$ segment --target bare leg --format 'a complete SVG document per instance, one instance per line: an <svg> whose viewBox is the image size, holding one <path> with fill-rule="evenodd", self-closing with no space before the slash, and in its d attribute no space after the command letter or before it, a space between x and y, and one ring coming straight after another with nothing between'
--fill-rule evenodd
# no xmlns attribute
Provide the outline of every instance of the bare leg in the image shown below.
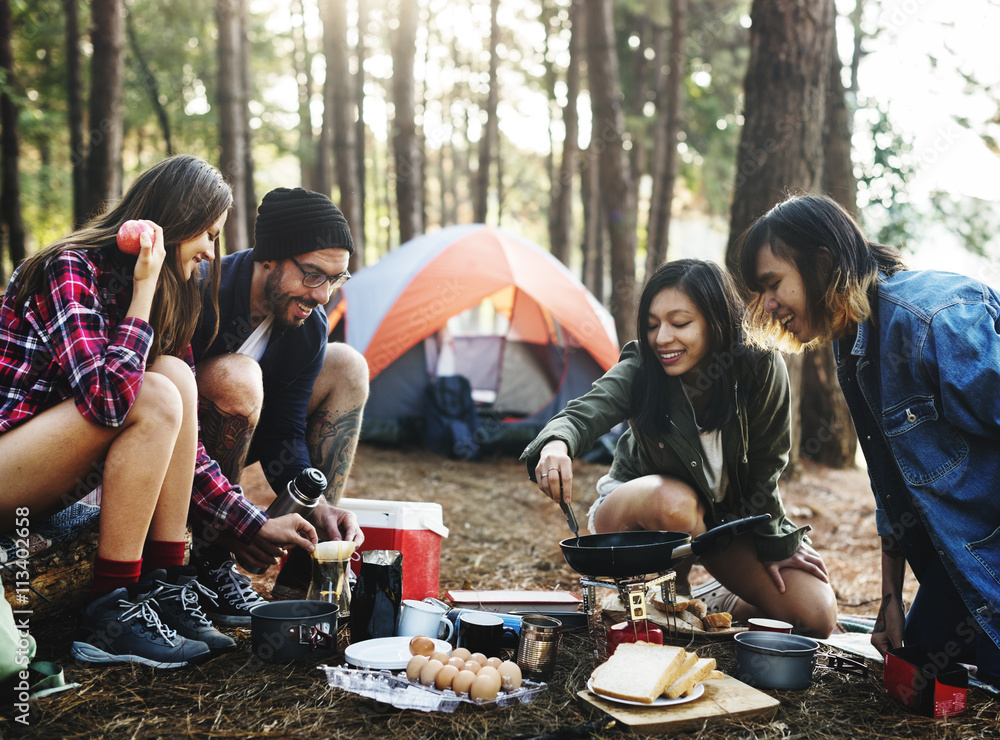
<svg viewBox="0 0 1000 740"><path fill-rule="evenodd" d="M837 613L836 599L831 586L803 570L787 568L780 571L786 587L785 593L781 594L762 562L758 559L751 534L739 535L728 548L702 556L701 562L720 583L742 599L733 610L734 619L743 620L755 616L764 616L792 623L798 633L824 638L831 633L836 625Z"/></svg>
<svg viewBox="0 0 1000 740"><path fill-rule="evenodd" d="M675 479L663 476L651 475L630 481L617 488L601 505L596 512L594 525L598 532L653 530L686 532L694 536L706 532L703 507L694 491L687 485ZM675 567L677 593L690 593L688 578L691 566L691 560L684 560Z"/></svg>
<svg viewBox="0 0 1000 740"><path fill-rule="evenodd" d="M368 397L368 366L363 356L348 345L339 343L329 343L327 347L324 365L314 385L308 408L306 441L312 463L326 475L328 482L326 497L330 503L336 505L344 491L356 451L361 427L363 409Z"/></svg>
<svg viewBox="0 0 1000 740"><path fill-rule="evenodd" d="M259 420L263 399L263 384L259 365L246 355L228 354L207 360L197 366L197 384L199 396L199 418L201 426L201 439L209 455L218 462L224 475L234 484L238 484L254 431Z"/></svg>
<svg viewBox="0 0 1000 740"><path fill-rule="evenodd" d="M197 389L194 376L186 362L174 357L164 356L157 359L149 369L149 373L156 373L168 379L177 389L181 396L182 412L181 424L149 529L149 539L170 542L182 542L185 538L188 512L192 495L193 475L197 450L198 432L197 409Z"/></svg>
<svg viewBox="0 0 1000 740"><path fill-rule="evenodd" d="M98 483L103 484L98 555L109 560L134 561L139 559L181 426L182 408L178 390L165 376L148 373L123 426L118 428L102 427L83 418L70 399L37 415L20 426L0 436L0 475L5 482L0 495L0 526L11 527L16 507L28 507L33 518L41 519L64 508L80 498Z"/></svg>

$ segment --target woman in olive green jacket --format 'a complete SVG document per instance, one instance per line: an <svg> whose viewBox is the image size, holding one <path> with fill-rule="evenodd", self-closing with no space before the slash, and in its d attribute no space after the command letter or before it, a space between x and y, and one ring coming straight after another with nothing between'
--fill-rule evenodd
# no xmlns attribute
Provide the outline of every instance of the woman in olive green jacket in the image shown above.
<svg viewBox="0 0 1000 740"><path fill-rule="evenodd" d="M624 419L630 427L618 441L611 470L598 483L599 497L590 510L589 525L592 532L648 530L683 531L695 536L726 521L767 512L772 519L724 548L702 556L700 562L734 597L727 603L735 621L761 615L791 622L799 633L827 637L836 624L836 603L823 560L804 537L808 528L798 528L785 517L777 486L790 447L788 375L780 355L745 347L740 327L743 305L729 275L712 262L680 259L663 265L648 281L638 305L637 340L626 345L619 360L586 395L573 401L549 422L523 453L531 479L553 500L572 500L572 457L590 450L597 439Z"/></svg>

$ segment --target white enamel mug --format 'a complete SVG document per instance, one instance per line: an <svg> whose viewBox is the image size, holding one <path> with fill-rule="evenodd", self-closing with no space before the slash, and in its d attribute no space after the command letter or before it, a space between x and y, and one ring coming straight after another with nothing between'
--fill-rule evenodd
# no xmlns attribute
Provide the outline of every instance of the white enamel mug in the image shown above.
<svg viewBox="0 0 1000 740"><path fill-rule="evenodd" d="M405 636L424 635L432 638L450 641L454 631L454 626L446 617L446 610L434 604L411 599L404 599L402 604L397 624L396 636Z"/></svg>

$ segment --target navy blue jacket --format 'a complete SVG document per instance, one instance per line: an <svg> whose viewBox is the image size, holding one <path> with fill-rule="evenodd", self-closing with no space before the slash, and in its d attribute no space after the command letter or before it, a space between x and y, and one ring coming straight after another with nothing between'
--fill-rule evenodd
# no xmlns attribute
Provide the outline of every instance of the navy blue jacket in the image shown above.
<svg viewBox="0 0 1000 740"><path fill-rule="evenodd" d="M250 447L248 461L259 461L270 484L277 493L285 489L288 482L311 463L305 439L307 409L314 382L322 367L328 336L328 320L324 311L318 307L299 328L283 329L275 325L260 364L263 378L264 400L261 417ZM206 300L192 343L196 363L223 354L236 352L253 331L250 322L250 292L253 270L252 249L223 257L219 293L219 331L211 345L206 346L213 319L211 304Z"/></svg>

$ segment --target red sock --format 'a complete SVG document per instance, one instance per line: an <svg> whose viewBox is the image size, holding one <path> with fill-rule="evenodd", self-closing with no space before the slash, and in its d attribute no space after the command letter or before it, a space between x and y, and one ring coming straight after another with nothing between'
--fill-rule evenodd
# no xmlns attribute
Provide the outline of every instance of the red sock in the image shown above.
<svg viewBox="0 0 1000 740"><path fill-rule="evenodd" d="M144 545L142 557L142 574L158 569L168 569L173 566L183 564L185 552L185 541L176 542L147 540Z"/></svg>
<svg viewBox="0 0 1000 740"><path fill-rule="evenodd" d="M142 566L142 560L134 561L116 561L97 556L94 565L94 571L91 592L92 597L102 595L136 582L139 578Z"/></svg>

